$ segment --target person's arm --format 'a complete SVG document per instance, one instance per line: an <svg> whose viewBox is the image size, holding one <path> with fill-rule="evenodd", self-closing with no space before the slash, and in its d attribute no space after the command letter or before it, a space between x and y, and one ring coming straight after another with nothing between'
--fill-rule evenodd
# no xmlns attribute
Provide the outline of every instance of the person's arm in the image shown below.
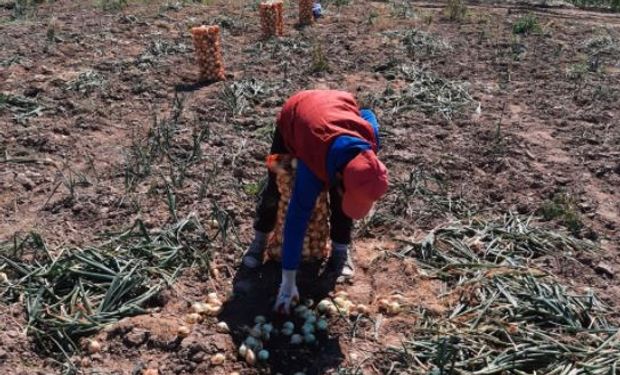
<svg viewBox="0 0 620 375"><path fill-rule="evenodd" d="M319 179L314 175L304 163L298 160L295 182L291 199L288 209L284 227L284 239L282 247L282 280L274 308L275 311L289 314L291 306L293 300L300 298L296 284L296 271L301 260L304 238L307 230L308 224L317 199L322 189L323 185Z"/></svg>
<svg viewBox="0 0 620 375"><path fill-rule="evenodd" d="M360 114L363 119L370 123L373 128L376 141L377 141L377 150L381 149L380 148L379 126L377 119L373 111L369 109L365 108L360 110Z"/></svg>
<svg viewBox="0 0 620 375"><path fill-rule="evenodd" d="M296 270L300 262L304 239L310 218L316 203L316 201L323 187L322 183L307 166L306 164L298 160L295 182L287 212L284 228L284 237L282 251L282 265L284 270Z"/></svg>

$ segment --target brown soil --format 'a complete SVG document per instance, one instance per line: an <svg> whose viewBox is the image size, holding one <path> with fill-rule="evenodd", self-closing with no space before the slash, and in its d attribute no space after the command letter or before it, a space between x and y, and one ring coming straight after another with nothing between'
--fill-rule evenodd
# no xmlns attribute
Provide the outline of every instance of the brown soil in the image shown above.
<svg viewBox="0 0 620 375"><path fill-rule="evenodd" d="M101 353L73 357L84 374L135 374L146 368L159 369L159 374L250 374L259 372L237 360L235 347L243 338L240 331L257 313L268 314L278 282L278 265L268 265L256 279L242 279L236 272L244 244L250 240L255 197L251 192L265 172L264 159L269 147L268 133L283 100L297 90L317 87L357 90L380 97L388 85L395 90L404 85L402 78L389 76L393 62L422 65L449 79L469 82L469 91L481 107L448 121L440 116L375 107L384 133L382 155L395 187L414 170L437 176L444 182L445 194L481 215L492 217L511 210L524 214L535 213L558 193L570 195L582 226L575 235L592 239L602 246L598 254L577 254L575 260L547 259L544 266L577 288L592 287L614 308L620 308L620 286L615 271L620 269L620 89L619 51L602 59L597 72L587 72L577 81L566 72L587 60L586 39L605 33L620 43L620 16L566 9L475 6L465 23L448 22L437 4L415 7L418 17L403 17L386 2L353 1L339 10L327 5L327 15L310 28L295 29L296 8L285 4L285 35L279 45L259 40L260 26L256 10L241 2L214 1L207 5L179 2L136 2L115 13L83 1L60 0L40 5L35 13L13 21L11 3L0 1L0 93L22 96L40 106L38 113L22 117L15 107L0 107L0 242L33 231L40 233L51 249L96 242L99 233L124 228L140 217L153 229L171 222L162 175L170 180L170 172L160 162L149 177L139 180L132 191L125 190L124 163L133 141L144 138L156 118L171 118L175 96L184 97L184 108L178 120L183 147L191 151L191 131L207 125L211 133L200 146L204 158L189 169L185 180L175 190L179 218L192 212L207 219L215 203L231 215L241 243L229 242L212 255L218 275L209 279L189 269L167 293L163 306L154 308L150 314L126 319L96 335L103 344ZM392 189L371 221L360 226L355 247L356 274L351 283L336 287L347 291L354 302L369 305L375 323L363 319L356 325L336 319L322 350L294 359L285 356L260 371L287 373L305 368L308 373L329 373L341 366L360 366L364 373L378 373L366 359L385 345L396 345L407 336L417 308L441 315L455 303L442 284L421 274L413 260L393 256L402 240L419 239L439 223L466 216L468 210L444 209L417 195L405 199ZM223 50L228 82L252 79L264 81L264 94L233 115L220 94L227 83L196 84L197 72L188 27L216 22L222 25ZM0 374L50 374L62 372L54 361L39 356L26 334L26 323L22 303L0 303ZM194 326L189 337L179 341L173 336L193 303L215 290L223 297L234 291L242 292L227 302L218 319L229 323L232 335L215 333L216 317ZM384 32L405 30L415 27L447 40L453 50L432 55L409 55L397 36ZM513 39L512 22L529 10L538 16L543 32ZM379 315L377 300L387 296L402 297L404 313L394 316ZM314 43L320 43L329 67L327 72L311 72ZM301 292L318 299L326 294L313 286L311 265L300 280ZM99 81L93 86L78 86L85 72L94 72ZM228 356L223 366L210 366L209 357L220 351ZM567 232L566 224L558 219L541 224Z"/></svg>

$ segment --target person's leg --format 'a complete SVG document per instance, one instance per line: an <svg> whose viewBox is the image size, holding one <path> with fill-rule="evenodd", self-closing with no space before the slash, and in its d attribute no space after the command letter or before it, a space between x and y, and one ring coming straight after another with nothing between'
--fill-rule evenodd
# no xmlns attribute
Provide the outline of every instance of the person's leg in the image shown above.
<svg viewBox="0 0 620 375"><path fill-rule="evenodd" d="M330 210L330 237L333 242L348 245L351 243L351 233L353 225L352 219L345 215L342 209L342 196L337 187L332 187L329 192Z"/></svg>
<svg viewBox="0 0 620 375"><path fill-rule="evenodd" d="M353 222L351 218L347 217L342 210L342 196L336 187L330 188L330 235L332 243L332 253L327 263L326 272L328 277L337 279L341 277L346 278L352 277L354 271L350 256L349 249L351 241L351 234L353 226Z"/></svg>
<svg viewBox="0 0 620 375"><path fill-rule="evenodd" d="M263 253L266 247L268 234L273 230L277 219L278 204L280 199L280 194L277 186L275 173L269 171L267 183L261 191L254 222L255 237L246 252L243 258L243 264L249 268L255 268L262 264ZM281 135L276 128L273 138L270 154L283 154L288 153L285 146Z"/></svg>

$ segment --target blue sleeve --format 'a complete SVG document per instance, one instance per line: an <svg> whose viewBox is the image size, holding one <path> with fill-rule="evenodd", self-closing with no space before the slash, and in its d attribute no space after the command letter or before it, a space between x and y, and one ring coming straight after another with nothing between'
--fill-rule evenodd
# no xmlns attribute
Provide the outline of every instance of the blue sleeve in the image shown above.
<svg viewBox="0 0 620 375"><path fill-rule="evenodd" d="M282 268L285 270L296 270L300 262L303 247L303 243L309 221L317 199L323 188L323 184L303 162L298 160L296 175L293 190L286 217L284 228L284 238L282 248Z"/></svg>
<svg viewBox="0 0 620 375"><path fill-rule="evenodd" d="M361 117L365 120L370 123L373 128L375 136L375 138L377 141L377 149L379 150L381 146L380 147L379 127L376 116L375 115L372 110L368 109L361 109L360 112Z"/></svg>

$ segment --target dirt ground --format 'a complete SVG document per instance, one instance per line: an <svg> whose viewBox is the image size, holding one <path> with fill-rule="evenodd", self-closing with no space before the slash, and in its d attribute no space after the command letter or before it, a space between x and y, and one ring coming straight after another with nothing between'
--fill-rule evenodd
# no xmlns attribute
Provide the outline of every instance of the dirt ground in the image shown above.
<svg viewBox="0 0 620 375"><path fill-rule="evenodd" d="M104 346L100 353L74 358L84 374L137 374L144 368L158 368L160 374L213 374L302 371L309 373L334 373L346 368L377 374L370 359L378 349L404 340L414 315L383 317L380 326L352 328L347 322L337 322L322 351L257 370L236 359L237 337L215 332L214 318L198 326L178 345L169 346L191 303L214 291L225 297L231 290L243 249L250 239L257 187L265 172L264 162L275 117L286 97L303 88L348 89L373 104L381 126L383 148L380 156L389 168L392 188L371 219L358 225L354 256L358 270L351 284L337 286L376 314L378 298L401 292L408 306L440 314L454 302L442 295L443 285L419 273L413 260L388 256L404 240L420 239L435 226L474 215L491 216L512 212L542 216L552 206L561 210L540 224L600 244L597 254L577 254L569 265L551 257L545 266L575 288L591 287L613 308L620 309L620 255L620 15L561 8L473 5L462 23L446 19L441 3L351 1L348 5L325 4L326 14L313 27L296 28L296 6L286 1L285 36L278 41L262 41L254 2L214 1L207 5L188 2L133 2L117 11L89 2L60 0L44 4L15 20L12 2L0 2L0 221L0 242L37 231L51 249L95 243L100 233L125 228L139 217L152 229L172 222L166 192L173 184L178 218L193 212L206 219L217 205L232 217L238 239L221 245L212 255L217 274L208 278L189 269L166 294L166 303L146 315L128 318L98 335ZM382 98L406 85L396 67L403 64L427 68L448 80L465 82L474 102L452 118L416 110L398 111ZM39 356L26 334L26 321L21 303L0 302L0 374L53 374L61 371L54 361ZM158 159L147 176L128 172L136 160L135 146L161 121L176 121L181 157L191 151L200 128L209 130L198 142L202 157L190 165L183 176ZM199 85L189 28L198 24L220 24L227 81ZM257 313L267 313L277 286L277 266L268 266L247 299L232 299L219 317L233 326L247 324ZM401 33L414 28L432 34L450 46L440 51L407 51ZM400 188L412 175L434 184L434 201L423 195L402 195ZM537 17L542 30L528 35L514 35L513 23L528 12ZM608 35L619 48L590 59L589 39ZM251 82L257 93L245 101L228 88L234 82ZM210 366L209 356L224 351L228 358L223 366Z"/></svg>

